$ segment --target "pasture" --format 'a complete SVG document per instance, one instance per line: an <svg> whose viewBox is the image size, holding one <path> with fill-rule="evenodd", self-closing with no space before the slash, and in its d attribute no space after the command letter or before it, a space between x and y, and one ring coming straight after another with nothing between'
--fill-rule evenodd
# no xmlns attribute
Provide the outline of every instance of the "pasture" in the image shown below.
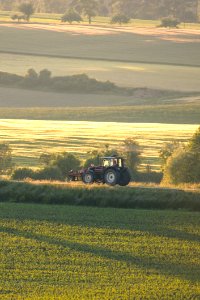
<svg viewBox="0 0 200 300"><path fill-rule="evenodd" d="M200 293L200 259L199 252L200 232L199 213L175 211L148 211L78 207L16 204L0 203L0 229L1 233L0 262L0 290L2 299L97 299L122 299L126 300L135 299L199 299Z"/></svg>
<svg viewBox="0 0 200 300"><path fill-rule="evenodd" d="M129 137L135 138L141 146L143 161L143 165L150 164L155 169L159 169L160 162L158 156L163 144L175 140L183 142L187 142L199 125L177 124L175 127L174 124L139 123L100 122L76 121L62 121L40 120L28 120L18 119L14 120L4 119L0 119L0 139L9 142L13 150L14 160L17 165L35 166L39 166L39 159L40 154L48 152L61 152L65 151L75 153L83 159L87 158L89 150L99 150L107 144L122 151L122 141Z"/></svg>
<svg viewBox="0 0 200 300"><path fill-rule="evenodd" d="M200 74L200 67L198 68L194 66L180 66L170 65L141 63L119 62L84 59L75 59L65 58L28 55L4 54L0 54L1 63L0 70L21 75L25 75L28 69L33 68L38 72L44 69L49 69L52 73L53 76L63 76L86 73L89 76L98 80L104 81L108 80L120 86L149 88L153 89L172 90L188 92L200 92L199 82Z"/></svg>

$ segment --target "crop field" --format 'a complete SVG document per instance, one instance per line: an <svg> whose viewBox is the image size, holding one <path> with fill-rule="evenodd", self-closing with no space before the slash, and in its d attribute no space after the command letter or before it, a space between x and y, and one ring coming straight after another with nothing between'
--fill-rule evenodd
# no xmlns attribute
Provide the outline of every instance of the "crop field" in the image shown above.
<svg viewBox="0 0 200 300"><path fill-rule="evenodd" d="M7 300L14 299L108 299L138 300L143 299L200 299L200 220L199 213L185 212L124 210L120 209L107 209L63 206L29 205L0 203L0 230L1 234L0 245L0 287L1 299Z"/></svg>
<svg viewBox="0 0 200 300"><path fill-rule="evenodd" d="M91 77L103 81L109 80L120 86L141 87L167 90L188 91L200 91L199 83L200 73L200 67L178 66L158 64L148 64L136 63L118 62L94 60L70 59L34 56L9 54L0 54L1 66L0 64L1 71L23 75L27 72L28 69L33 68L38 72L43 69L47 69L51 70L53 76L62 76L86 73Z"/></svg>
<svg viewBox="0 0 200 300"><path fill-rule="evenodd" d="M195 66L199 66L200 35L199 30L179 29L175 29L143 28L109 27L78 25L52 25L30 24L0 24L0 30L1 40L0 51L6 52L43 55L53 55L56 57L60 57L110 60L137 63L135 62L144 63L169 64Z"/></svg>
<svg viewBox="0 0 200 300"><path fill-rule="evenodd" d="M127 123L111 122L64 121L24 120L4 120L0 119L0 140L8 141L13 149L14 161L19 165L37 166L39 163L38 159L41 153L50 152L48 153L65 151L75 153L83 159L87 158L87 152L93 150L99 150L107 144L122 151L122 141L129 137L135 138L141 146L143 160L143 164L150 164L157 169L159 168L159 151L162 147L164 143L175 140L187 142L198 127L198 125L177 124L176 127L172 124Z"/></svg>

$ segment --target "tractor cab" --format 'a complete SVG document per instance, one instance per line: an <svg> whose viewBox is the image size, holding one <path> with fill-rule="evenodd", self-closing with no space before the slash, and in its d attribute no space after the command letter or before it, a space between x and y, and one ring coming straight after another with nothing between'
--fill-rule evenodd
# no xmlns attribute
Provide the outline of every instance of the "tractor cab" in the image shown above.
<svg viewBox="0 0 200 300"><path fill-rule="evenodd" d="M124 159L121 157L113 156L111 157L102 157L101 160L101 165L106 168L111 167L116 167L123 168L124 166Z"/></svg>

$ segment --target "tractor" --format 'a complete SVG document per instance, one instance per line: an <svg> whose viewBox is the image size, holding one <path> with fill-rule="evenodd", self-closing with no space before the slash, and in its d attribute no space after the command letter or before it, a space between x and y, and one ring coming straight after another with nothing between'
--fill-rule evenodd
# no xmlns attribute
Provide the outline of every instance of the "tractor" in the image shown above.
<svg viewBox="0 0 200 300"><path fill-rule="evenodd" d="M101 162L99 166L95 166L92 164L88 168L77 171L71 170L69 173L69 177L71 181L82 181L86 184L100 183L107 184L111 186L114 186L118 184L121 186L125 186L128 185L131 180L131 178L130 173L128 169L125 165L125 161L124 158L117 156L112 156L110 157L103 157L101 158Z"/></svg>

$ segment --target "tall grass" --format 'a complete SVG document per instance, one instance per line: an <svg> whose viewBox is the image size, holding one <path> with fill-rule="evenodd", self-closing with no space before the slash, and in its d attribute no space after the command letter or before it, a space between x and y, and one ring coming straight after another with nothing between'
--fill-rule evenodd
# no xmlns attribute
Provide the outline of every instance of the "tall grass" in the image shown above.
<svg viewBox="0 0 200 300"><path fill-rule="evenodd" d="M139 209L182 209L194 211L200 211L200 192L197 192L169 189L139 188L135 187L117 188L113 188L98 186L87 187L83 186L70 186L70 184L63 185L43 184L37 184L17 182L1 181L0 184L0 201L3 202L28 203L49 204L85 206L107 207Z"/></svg>

